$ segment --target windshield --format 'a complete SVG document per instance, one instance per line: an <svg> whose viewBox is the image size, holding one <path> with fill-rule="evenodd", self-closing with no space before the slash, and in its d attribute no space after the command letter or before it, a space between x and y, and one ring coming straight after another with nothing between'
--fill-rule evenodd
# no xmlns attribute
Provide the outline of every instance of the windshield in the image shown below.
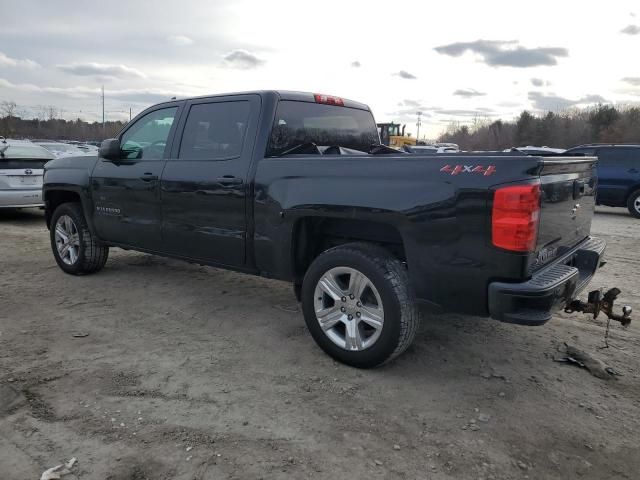
<svg viewBox="0 0 640 480"><path fill-rule="evenodd" d="M273 128L267 150L267 156L277 156L300 144L313 143L319 146L338 146L368 152L373 144L380 144L375 121L370 111L340 106L294 101L281 101L278 106Z"/></svg>

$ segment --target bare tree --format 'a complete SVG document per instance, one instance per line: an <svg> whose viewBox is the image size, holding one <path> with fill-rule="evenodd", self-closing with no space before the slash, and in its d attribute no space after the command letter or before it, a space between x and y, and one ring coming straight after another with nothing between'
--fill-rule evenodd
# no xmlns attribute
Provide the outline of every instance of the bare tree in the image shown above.
<svg viewBox="0 0 640 480"><path fill-rule="evenodd" d="M15 101L3 101L1 102L0 103L0 113L1 111L4 118L8 118L16 116L18 107Z"/></svg>
<svg viewBox="0 0 640 480"><path fill-rule="evenodd" d="M49 105L45 107L45 115L47 120L53 120L57 118L60 114L61 112L56 107L52 105Z"/></svg>

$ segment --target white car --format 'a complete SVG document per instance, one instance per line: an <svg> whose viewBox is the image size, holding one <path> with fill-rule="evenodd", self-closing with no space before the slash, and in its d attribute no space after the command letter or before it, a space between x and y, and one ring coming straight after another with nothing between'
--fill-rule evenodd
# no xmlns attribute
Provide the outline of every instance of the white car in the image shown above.
<svg viewBox="0 0 640 480"><path fill-rule="evenodd" d="M88 144L77 144L76 147L84 152L88 155L97 156L99 148L96 146Z"/></svg>
<svg viewBox="0 0 640 480"><path fill-rule="evenodd" d="M92 153L83 150L74 145L65 143L57 142L37 142L37 145L41 146L49 151L57 158L69 157L82 156L92 155Z"/></svg>
<svg viewBox="0 0 640 480"><path fill-rule="evenodd" d="M565 151L565 149L548 147L549 146L544 146L540 147L536 146L525 146L523 147L514 147L510 149L505 149L504 152L509 152L518 151L525 154L529 155L540 156L555 156L562 155Z"/></svg>
<svg viewBox="0 0 640 480"><path fill-rule="evenodd" d="M43 165L54 157L49 151L29 141L9 140L0 137L0 208L13 208L40 207L44 205L42 197Z"/></svg>

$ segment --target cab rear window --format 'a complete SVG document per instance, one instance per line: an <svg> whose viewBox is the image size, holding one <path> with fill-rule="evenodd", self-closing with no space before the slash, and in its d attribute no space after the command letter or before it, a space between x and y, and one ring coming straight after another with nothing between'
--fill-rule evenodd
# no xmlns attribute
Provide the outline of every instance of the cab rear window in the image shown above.
<svg viewBox="0 0 640 480"><path fill-rule="evenodd" d="M375 144L379 143L377 128L372 113L366 110L341 106L297 101L281 101L278 106L267 152L267 156L276 156L298 145L311 142L319 146L339 146L367 152Z"/></svg>

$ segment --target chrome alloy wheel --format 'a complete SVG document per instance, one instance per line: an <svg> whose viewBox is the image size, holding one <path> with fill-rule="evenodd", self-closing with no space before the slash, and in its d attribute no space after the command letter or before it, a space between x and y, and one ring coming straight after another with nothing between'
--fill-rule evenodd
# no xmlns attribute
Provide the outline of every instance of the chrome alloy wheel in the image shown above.
<svg viewBox="0 0 640 480"><path fill-rule="evenodd" d="M78 230L77 227L70 216L66 215L62 215L58 219L55 226L55 239L57 251L60 258L66 265L74 265L79 256L80 243Z"/></svg>
<svg viewBox="0 0 640 480"><path fill-rule="evenodd" d="M635 210L640 214L640 196L639 196L635 198L633 205Z"/></svg>
<svg viewBox="0 0 640 480"><path fill-rule="evenodd" d="M315 290L314 302L315 314L321 328L327 337L338 346L348 351L362 351L372 346L379 338L383 327L384 319L384 311L380 294L369 278L356 269L347 267L335 267L324 273L317 283Z"/></svg>

